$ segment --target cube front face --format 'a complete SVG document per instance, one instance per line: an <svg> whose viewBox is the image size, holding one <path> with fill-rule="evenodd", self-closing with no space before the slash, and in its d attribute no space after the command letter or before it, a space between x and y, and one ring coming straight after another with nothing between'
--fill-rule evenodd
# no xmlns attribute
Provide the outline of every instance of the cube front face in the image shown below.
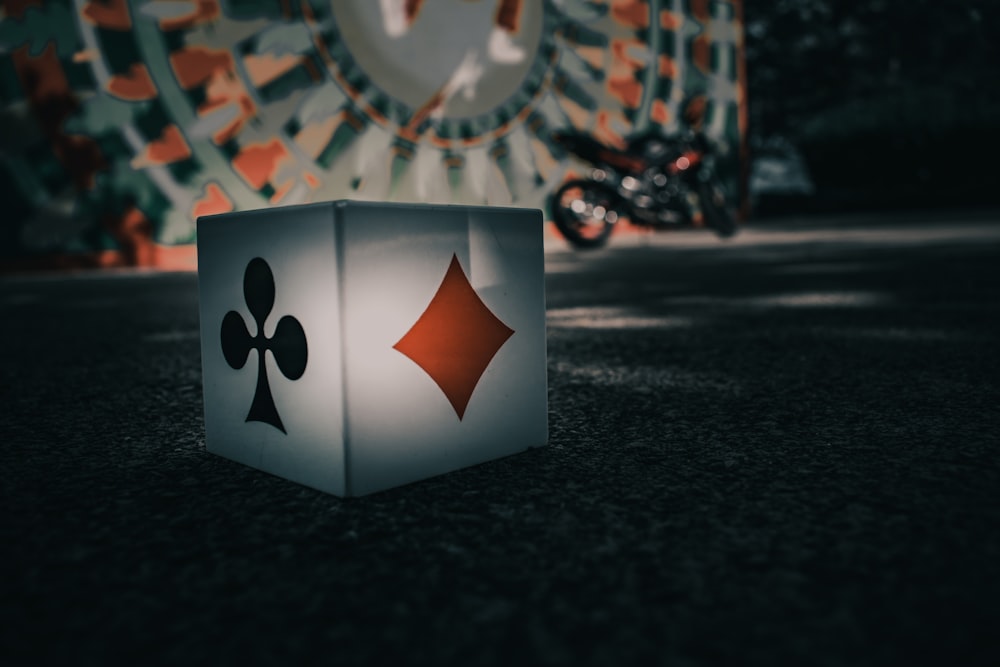
<svg viewBox="0 0 1000 667"><path fill-rule="evenodd" d="M199 268L202 297L202 330L207 442L210 451L338 495L363 495L545 444L547 437L546 360L541 212L515 209L338 202L331 204L228 215L199 221ZM242 370L229 363L245 349L230 342L228 355L223 349L223 322L235 307L252 335L262 307L242 293L245 274L260 282L261 264L255 257L267 262L273 273L276 298L263 330L268 339L265 367L284 432L268 420L255 399L257 345ZM298 328L280 318L298 313L309 350L304 372L294 380L302 360L296 356ZM229 316L228 337L239 340L236 317Z"/></svg>
<svg viewBox="0 0 1000 667"><path fill-rule="evenodd" d="M348 207L345 212L342 230L345 360L351 493L363 494L502 456L546 443L547 435L546 365L542 223L540 212L466 207ZM426 311L429 318L413 329Z"/></svg>
<svg viewBox="0 0 1000 667"><path fill-rule="evenodd" d="M341 350L337 344L340 325L333 229L329 205L264 210L198 220L198 261L206 444L208 451L339 496L347 492L343 450L343 395ZM297 378L298 368L281 368L278 362L301 366L301 349L294 325L287 319L279 337L278 324L287 316L298 322L305 341L305 365ZM258 320L263 320L263 338L258 337ZM256 259L264 260L271 275L269 281L263 266ZM258 361L265 350L263 373ZM222 336L227 320L229 337Z"/></svg>

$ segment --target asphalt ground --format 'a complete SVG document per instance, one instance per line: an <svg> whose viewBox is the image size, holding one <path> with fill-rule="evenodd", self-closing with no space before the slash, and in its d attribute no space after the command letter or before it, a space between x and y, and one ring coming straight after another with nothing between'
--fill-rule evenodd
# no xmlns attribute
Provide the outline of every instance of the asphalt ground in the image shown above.
<svg viewBox="0 0 1000 667"><path fill-rule="evenodd" d="M195 275L119 273L9 277L0 280L0 425L0 665L204 664L669 665L997 665L1000 654L1000 215L978 213L893 218L836 218L757 223L727 243L703 233L614 237L608 250L579 255L554 242L547 249L550 446L368 497L340 500L209 454L204 447Z"/></svg>

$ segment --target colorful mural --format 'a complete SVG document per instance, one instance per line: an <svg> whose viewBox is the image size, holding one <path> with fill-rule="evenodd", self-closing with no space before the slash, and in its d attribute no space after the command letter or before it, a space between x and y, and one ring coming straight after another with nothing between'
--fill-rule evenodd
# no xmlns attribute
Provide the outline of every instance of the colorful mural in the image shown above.
<svg viewBox="0 0 1000 667"><path fill-rule="evenodd" d="M5 209L0 229L0 263L4 266L192 266L196 217L207 214L341 198L545 206L547 194L577 166L551 139L552 131L572 125L611 145L653 126L676 130L680 102L693 92L708 96L706 132L718 142L735 189L745 128L745 87L742 82L741 0L37 0L2 0L0 31L0 190Z"/></svg>

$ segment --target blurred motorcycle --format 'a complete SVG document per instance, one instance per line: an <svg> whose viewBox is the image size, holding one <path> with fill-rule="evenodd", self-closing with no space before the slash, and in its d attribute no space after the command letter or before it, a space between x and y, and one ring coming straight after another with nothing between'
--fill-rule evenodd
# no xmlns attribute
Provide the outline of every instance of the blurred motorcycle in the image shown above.
<svg viewBox="0 0 1000 667"><path fill-rule="evenodd" d="M549 202L554 222L568 242L581 249L602 247L606 242L616 223L625 216L634 225L662 229L694 226L696 210L701 212L705 225L721 237L729 237L737 231L736 223L728 208L728 198L715 170L715 153L704 134L688 130L669 137L655 131L635 137L621 150L607 146L585 133L571 130L553 133L554 140L572 153L593 166L588 177L569 180L554 192Z"/></svg>

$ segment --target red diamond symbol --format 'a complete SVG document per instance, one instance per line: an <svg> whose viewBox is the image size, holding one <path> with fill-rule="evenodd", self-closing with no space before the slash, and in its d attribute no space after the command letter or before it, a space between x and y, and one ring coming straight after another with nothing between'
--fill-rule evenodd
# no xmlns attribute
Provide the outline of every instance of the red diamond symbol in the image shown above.
<svg viewBox="0 0 1000 667"><path fill-rule="evenodd" d="M410 329L393 347L419 365L441 389L461 420L474 390L493 357L514 332L493 314L476 293L465 274L455 255L440 286L424 312Z"/></svg>

